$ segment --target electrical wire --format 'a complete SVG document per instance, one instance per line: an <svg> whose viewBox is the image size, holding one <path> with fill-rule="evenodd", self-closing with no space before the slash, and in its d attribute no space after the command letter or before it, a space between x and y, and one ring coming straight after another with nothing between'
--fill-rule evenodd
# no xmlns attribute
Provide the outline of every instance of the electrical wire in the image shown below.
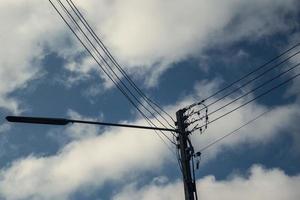
<svg viewBox="0 0 300 200"><path fill-rule="evenodd" d="M70 14L60 2L61 6L63 7L65 11L70 17L81 31L87 39L94 49L96 49L96 51L105 62L110 69L112 70L113 74L117 77L119 82L121 82L121 83L130 93L146 110L152 114L152 116L158 120L162 126L167 127L162 123L161 123L159 119L157 119L155 115L144 106L131 92L123 83L114 72L109 65L100 54L95 47L91 42L89 39L78 24ZM155 130L156 133L163 141L168 147L170 151L174 153L175 157L176 156L176 152L175 154L172 150L160 136ZM171 141L171 140L164 132L160 131L171 143L175 144L175 143ZM151 120L147 118L148 119L146 119L151 127L151 125L155 126L151 121ZM172 133L173 135L175 134L173 133ZM74 9L73 11L75 12ZM78 14L77 16L79 17ZM165 117L164 119L166 120ZM160 114L159 112L158 114Z"/></svg>
<svg viewBox="0 0 300 200"><path fill-rule="evenodd" d="M93 47L104 62L106 65L111 71L121 84L131 95L134 99L154 117L163 127L165 125L147 108L142 104L139 100L129 89L118 76L113 70L109 64L108 64L104 58L93 44L86 34L84 32L80 26L73 17L70 13L62 3L60 0L58 0L58 1L65 12L68 16L70 20L72 20L77 27L85 37L91 46Z"/></svg>
<svg viewBox="0 0 300 200"><path fill-rule="evenodd" d="M222 118L226 116L243 107L259 98L260 98L266 95L276 89L277 89L282 86L286 84L299 76L300 76L300 73L297 74L286 80L275 86L264 92L252 99L231 110L214 119L213 120L208 122L208 124L211 124ZM206 125L204 125L197 128L198 131L201 127L202 128Z"/></svg>
<svg viewBox="0 0 300 200"><path fill-rule="evenodd" d="M91 31L91 33L95 38L96 41L103 50L108 56L111 61L115 64L122 74L138 92L144 99L144 100L148 100L150 102L158 108L164 113L168 116L175 122L173 118L160 106L155 102L146 96L132 80L127 73L123 69L113 56L112 56L110 52L105 45L98 36L88 23L84 17L76 6L73 2L72 0L68 0L66 1L70 2L72 4L71 8L72 6L76 11L78 18L84 21L82 21L86 28Z"/></svg>
<svg viewBox="0 0 300 200"><path fill-rule="evenodd" d="M140 113L146 120L150 125L153 124L150 119L146 116L145 115L135 104L130 98L127 94L116 82L104 69L100 62L98 61L91 51L84 43L79 36L74 30L64 17L62 15L59 11L58 9L51 0L49 0L49 1L56 11L60 16L73 33L80 42L89 53L96 62L100 67L109 78L117 87L122 93L129 101ZM163 133L164 136L171 142L170 138Z"/></svg>
<svg viewBox="0 0 300 200"><path fill-rule="evenodd" d="M160 112L154 107L156 107L168 116L174 122L175 122L173 118L163 109L155 102L146 96L132 80L129 76L123 69L113 56L111 54L107 48L95 32L81 13L72 0L66 0L69 5L78 18L87 30L92 36L103 51L114 65L129 83L133 88L147 103L150 107L154 110L172 127L172 126L164 116L160 114Z"/></svg>
<svg viewBox="0 0 300 200"><path fill-rule="evenodd" d="M266 85L275 80L279 78L283 75L300 66L300 63L299 63L295 65L277 75L261 84L251 90L240 96L236 98L224 105L209 113L205 116L207 117L221 110L237 101L250 94ZM197 128L198 124L189 132L192 132L196 130L198 130L199 127L198 126ZM191 125L196 122L200 121L200 119L199 119L192 121L188 124Z"/></svg>
<svg viewBox="0 0 300 200"><path fill-rule="evenodd" d="M212 146L220 142L226 138L230 136L235 133L238 133L238 131L247 126L256 121L260 118L266 115L275 109L270 108L269 109L262 113L258 115L252 119L248 121L239 127L217 139L205 146L201 148L200 147L200 152L204 152L205 151Z"/></svg>
<svg viewBox="0 0 300 200"><path fill-rule="evenodd" d="M149 125L152 126L156 127L148 117L138 108L128 95L120 85L118 85L116 81L113 78L110 73L109 73L105 70L104 69L100 62L98 61L92 52L82 40L80 37L59 11L52 1L50 0L49 1L53 7L66 24L80 42L83 46L88 52L96 62L99 66L109 78L116 86L121 92L129 101L140 113L146 120ZM155 131L156 133L159 137L165 144L169 149L170 151L176 155L170 147L159 134ZM161 130L161 132L170 142L174 144L170 138L163 132ZM58 0L59 3L62 8L64 7L61 1ZM70 17L69 14L68 16ZM65 10L64 8L63 10Z"/></svg>
<svg viewBox="0 0 300 200"><path fill-rule="evenodd" d="M299 46L300 46L300 42L296 44L288 49L284 51L280 54L274 57L265 63L259 66L253 70L244 75L238 79L234 81L226 86L219 90L207 97L202 100L202 101L192 104L191 105L186 107L188 109L189 109L197 105L199 104L197 103L201 103L208 100L209 99L215 96L239 82L251 75L263 68L267 66L271 63L278 59L284 55L291 51Z"/></svg>
<svg viewBox="0 0 300 200"><path fill-rule="evenodd" d="M260 114L254 118L249 121L245 123L241 126L232 131L217 139L205 146L200 149L200 152L202 152L206 150L217 143L223 140L229 136L237 132L243 128L247 126L257 120L271 111L273 109L270 109Z"/></svg>
<svg viewBox="0 0 300 200"><path fill-rule="evenodd" d="M76 22L74 19L66 9L60 2L60 4L62 7L66 12L66 15L67 13L69 17L70 15L71 20L73 20L77 26L81 31L87 39L91 45L95 50L95 47L87 37L86 35ZM172 153L176 156L176 154L172 149L164 140L157 132L156 130L155 132L160 138ZM151 126L151 125L155 126L148 117L147 117L142 113L141 113L144 117L149 125ZM163 131L159 131L173 144L175 144ZM96 52L102 57L100 58L104 59L97 50ZM159 121L153 113L151 113L155 118ZM117 77L120 82L122 83L122 81ZM160 122L165 128L166 126ZM128 89L125 84L125 87L128 91ZM114 72L112 73L116 76L117 76ZM129 91L131 95L134 95L130 92L132 91ZM135 98L138 102L139 102L137 98ZM150 111L146 108L150 113L152 111ZM107 65L109 64L105 62ZM112 76L111 72L110 75L111 76ZM173 132L172 134L174 134ZM124 87L124 84L123 85Z"/></svg>
<svg viewBox="0 0 300 200"><path fill-rule="evenodd" d="M213 105L223 99L227 97L240 90L254 81L271 71L280 66L287 61L300 53L300 51L297 51L297 52L286 58L282 61L274 66L266 70L257 76L251 79L235 89L226 94L212 102L207 105L207 107L209 107ZM198 110L200 111L194 112L196 113L201 111L207 108L202 108Z"/></svg>
<svg viewBox="0 0 300 200"><path fill-rule="evenodd" d="M116 83L121 83L121 86L123 86L135 100L139 104L155 118L160 124L166 128L166 126L156 117L154 113L153 113L137 98L131 91L127 86L118 76L112 68L104 58L95 46L91 41L83 30L70 13L62 3L60 0L57 0L62 8L65 12L69 18L85 37L91 46L93 47L97 54L103 61L106 67L110 68L109 69L117 79Z"/></svg>
<svg viewBox="0 0 300 200"><path fill-rule="evenodd" d="M272 78L259 85L251 90L242 95L235 99L231 101L217 109L209 113L208 112L208 117L209 116L221 110L231 104L237 101L250 94L251 93L252 93L258 89L259 89L271 82L279 78L283 75L300 66L300 63L299 63L295 65L287 70L286 70Z"/></svg>

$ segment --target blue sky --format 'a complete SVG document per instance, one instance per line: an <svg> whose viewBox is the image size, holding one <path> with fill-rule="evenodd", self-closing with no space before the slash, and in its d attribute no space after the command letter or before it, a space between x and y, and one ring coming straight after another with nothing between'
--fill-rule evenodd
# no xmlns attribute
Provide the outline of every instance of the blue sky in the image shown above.
<svg viewBox="0 0 300 200"><path fill-rule="evenodd" d="M4 118L8 115L63 117L78 119L147 125L145 121L98 67L53 9L48 1L27 0L0 1L1 30L0 35L1 46L0 61L0 199L14 200L41 199L109 199L116 200L139 199L183 199L183 188L176 157L153 131L136 130L76 124L64 127L16 124L7 123ZM114 56L146 95L157 102L174 117L176 111L206 97L299 42L299 2L295 0L245 0L211 1L181 0L170 1L148 0L85 1L73 0ZM200 167L196 172L199 199L288 199L295 200L300 198L300 139L299 135L300 103L299 89L300 83L299 78L210 125L204 134L195 133L191 136L195 149L198 150L264 112L270 110L265 116L203 152ZM285 64L231 96L210 107L209 110L214 110L299 62L300 58L297 54ZM212 119L238 106L262 92L299 73L300 69L296 68L265 87L232 104L214 115ZM289 55L300 50L299 45ZM174 149L171 143L166 140L167 144Z"/></svg>

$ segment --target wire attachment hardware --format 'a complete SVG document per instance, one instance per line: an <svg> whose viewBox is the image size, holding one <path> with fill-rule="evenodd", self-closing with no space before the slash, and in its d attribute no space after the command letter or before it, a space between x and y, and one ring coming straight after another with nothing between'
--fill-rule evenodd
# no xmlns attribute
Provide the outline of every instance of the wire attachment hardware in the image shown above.
<svg viewBox="0 0 300 200"><path fill-rule="evenodd" d="M193 155L195 159L196 157L196 170L198 170L200 166L201 156L202 155L200 151L198 152L197 152Z"/></svg>
<svg viewBox="0 0 300 200"><path fill-rule="evenodd" d="M208 127L209 122L208 111L208 107L204 104L204 100L203 100L199 102L191 105L185 108L186 115L185 115L184 119L188 127L194 124L193 128L189 129L189 132L192 133L199 129L201 135ZM194 108L197 106L202 106L199 108ZM205 113L201 111L205 109Z"/></svg>

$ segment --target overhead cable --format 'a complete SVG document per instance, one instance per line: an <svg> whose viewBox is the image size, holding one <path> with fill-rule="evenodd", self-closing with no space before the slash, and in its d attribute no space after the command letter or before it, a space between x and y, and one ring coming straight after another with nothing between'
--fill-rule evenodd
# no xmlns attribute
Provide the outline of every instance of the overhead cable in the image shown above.
<svg viewBox="0 0 300 200"><path fill-rule="evenodd" d="M49 0L49 1L53 7L66 24L79 41L87 51L92 57L99 66L108 77L116 86L121 92L128 100L139 112L146 120L149 125L151 126L155 126L152 122L139 108L132 100L124 90L114 79L103 67L99 61L97 60L95 56L92 52L82 40L69 23L60 12L58 9L51 0ZM167 135L162 132L161 132L172 144L173 142ZM159 134L157 134L164 143L169 147L164 140ZM60 2L60 6L63 8L62 2L59 0L57 1Z"/></svg>
<svg viewBox="0 0 300 200"><path fill-rule="evenodd" d="M206 151L207 149L223 140L233 134L238 132L238 131L252 123L268 113L273 109L268 109L268 110L260 114L254 118L245 123L241 126L228 133L221 137L217 139L205 146L201 148L200 147L200 152Z"/></svg>
<svg viewBox="0 0 300 200"><path fill-rule="evenodd" d="M129 76L122 68L111 54L98 36L88 23L84 17L73 2L72 0L66 0L70 7L84 27L90 34L102 50L107 56L111 62L118 70L124 77L128 82L131 87L138 93L153 110L163 119L168 123L168 125L174 128L164 116L160 114L160 112L155 108L157 107L158 108L164 113L168 116L174 121L172 117L165 111L156 103L146 96L137 86L132 80ZM118 80L119 82L123 83L123 86L127 88L131 93L132 96L136 96L128 89L128 87L119 77ZM140 102L139 103L155 118L157 117L145 106ZM112 67L107 63L106 59L102 58L107 66L113 71ZM95 50L97 50L96 46L95 48L94 46ZM100 55L99 51L97 53ZM87 37L86 34L85 37ZM140 100L135 100L138 101Z"/></svg>
<svg viewBox="0 0 300 200"><path fill-rule="evenodd" d="M299 76L300 76L300 73L299 73L295 75L286 80L275 86L264 92L252 99L231 110L212 120L213 121L209 121L208 124L211 124L224 117L245 106L250 103L266 95L274 90L278 89L279 88L293 80ZM203 125L197 128L198 131L201 128L205 127L205 125Z"/></svg>
<svg viewBox="0 0 300 200"><path fill-rule="evenodd" d="M112 55L100 38L89 24L85 18L80 11L73 2L72 0L67 0L68 3L74 12L78 17L81 22L82 20L82 22L86 28L91 34L94 38L95 40L102 49L107 55L108 57L119 70L125 78L126 79L127 79L130 84L142 97L155 111L159 112L153 107L155 106L169 117L171 118L173 122L175 122L173 118L160 106L155 102L146 96L141 90L134 82L126 72L120 65ZM154 106L151 105L152 103Z"/></svg>
<svg viewBox="0 0 300 200"><path fill-rule="evenodd" d="M253 70L244 75L238 79L232 82L226 86L219 90L209 96L205 98L201 101L198 103L202 103L224 91L246 78L251 75L264 68L270 64L271 63L278 59L284 55L288 53L299 46L300 46L300 42L296 44L288 49L284 51L280 54L274 57L265 63L259 66ZM192 104L185 108L189 109L199 104L197 103L199 102Z"/></svg>
<svg viewBox="0 0 300 200"><path fill-rule="evenodd" d="M65 12L69 18L80 31L85 37L89 43L97 53L96 55L100 56L101 60L104 62L104 66L108 68L113 75L110 74L111 76L116 78L117 80L115 81L117 85L118 84L121 83L120 87L124 87L124 90L129 92L129 93L139 105L149 112L162 126L166 126L155 116L155 114L150 111L132 92L127 86L119 77L101 54L83 30L78 23L71 14L62 3L60 0L57 0L62 8Z"/></svg>
<svg viewBox="0 0 300 200"><path fill-rule="evenodd" d="M262 77L266 74L270 72L289 60L300 53L300 51L297 51L297 52L291 55L280 62L279 63L264 71L258 75L249 80L240 86L224 95L222 97L218 98L212 102L207 105L207 107L209 107L222 100L231 95L240 90L254 81ZM196 112L200 112L207 108L202 108Z"/></svg>
<svg viewBox="0 0 300 200"><path fill-rule="evenodd" d="M250 94L266 85L271 82L279 78L283 75L300 66L300 63L297 64L290 68L284 71L270 79L266 81L249 91L235 99L234 99L226 104L213 111L209 113L208 112L208 117L209 116L221 110L231 104L237 101Z"/></svg>

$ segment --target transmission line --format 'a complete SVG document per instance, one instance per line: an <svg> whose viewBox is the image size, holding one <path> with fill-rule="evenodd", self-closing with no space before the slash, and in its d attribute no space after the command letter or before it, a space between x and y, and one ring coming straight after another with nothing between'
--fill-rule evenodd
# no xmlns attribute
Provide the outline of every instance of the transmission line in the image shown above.
<svg viewBox="0 0 300 200"><path fill-rule="evenodd" d="M139 104L147 111L163 126L165 126L155 115L155 114L150 111L132 92L127 86L118 76L112 68L101 54L83 30L70 13L62 3L60 0L57 0L69 18L80 31L88 41L89 43L93 48L96 52L98 56L99 55L104 63L105 66L109 68L109 69L117 79L116 84L121 83L121 84L125 89L125 90L129 92L130 94L135 100Z"/></svg>
<svg viewBox="0 0 300 200"><path fill-rule="evenodd" d="M215 96L239 82L251 75L260 70L281 57L299 46L300 46L300 42L296 44L288 49L284 51L280 54L274 57L265 63L259 66L253 70L244 75L238 79L232 82L226 86L219 90L207 97L202 100L202 101L192 104L191 105L186 107L186 109L189 109L206 101L211 98Z"/></svg>
<svg viewBox="0 0 300 200"><path fill-rule="evenodd" d="M215 110L209 113L208 112L208 117L209 116L221 110L231 104L235 102L259 89L271 82L279 78L283 75L298 67L299 67L300 63L297 64L290 68L286 70L272 78L266 81L249 91L235 99L226 104Z"/></svg>
<svg viewBox="0 0 300 200"><path fill-rule="evenodd" d="M143 107L159 122L162 126L166 127L155 115L154 113L153 113L138 100L127 87L122 81L114 72L113 70L103 57L100 54L95 47L87 37L86 35L79 26L74 19L75 18L72 18L73 20L77 25L77 27L79 27L81 31L85 36L88 40L89 42L94 48L105 62L106 64L112 71L119 81L129 92L135 99ZM154 108L153 108L151 104L150 105L165 121L171 126L167 120ZM74 12L83 24L85 25L76 12L73 7L71 7ZM169 138L161 131L161 132L171 143L176 144ZM155 126L151 121L150 123ZM96 41L98 40L94 37L94 38ZM86 29L88 29L86 26ZM172 133L173 135L175 134L173 133ZM69 5L71 6L70 3ZM89 32L92 34L90 31ZM149 121L151 120L146 120ZM99 46L101 46L100 44Z"/></svg>
<svg viewBox="0 0 300 200"><path fill-rule="evenodd" d="M120 65L112 55L105 45L98 36L82 14L73 2L72 0L67 0L68 3L74 12L85 27L90 33L101 48L107 55L108 57L112 62L118 69L125 78L130 84L141 96L149 105L152 108L159 114L161 113L155 109L154 105L155 106L164 113L174 122L176 121L161 107L155 102L149 98L143 93L126 72ZM164 120L168 123L168 120L165 119L164 116L160 115ZM168 124L171 126L173 125Z"/></svg>
<svg viewBox="0 0 300 200"><path fill-rule="evenodd" d="M90 33L93 38L110 60L112 63L119 71L125 78L133 89L137 92L154 111L168 123L168 125L174 128L163 115L161 115L159 111L150 103L149 104L149 100L151 101L136 85L122 68L113 57L100 39L88 23L72 1L66 0L69 5L79 20L84 26L86 30ZM157 117L145 106L141 103L129 89L125 83L116 75L113 69L103 57L101 55L101 58L110 69L117 77L118 81L123 85L139 103L146 110L162 125L163 125ZM81 32L86 36L84 37L88 38L87 36L81 28L77 22L77 27L81 29ZM91 44L100 56L101 54L93 44ZM155 107L159 107L159 109L163 110L157 103ZM162 112L166 113L169 117L171 116L164 111ZM73 17L73 20L76 24L76 19L75 21ZM89 42L91 43L90 39Z"/></svg>
<svg viewBox="0 0 300 200"><path fill-rule="evenodd" d="M251 79L246 82L240 86L226 94L212 102L207 105L206 106L206 107L200 109L196 112L192 113L195 114L202 111L202 110L206 109L211 106L227 97L231 95L240 90L254 81L260 78L269 72L280 66L287 61L300 53L300 51L297 51L297 52L286 58L274 66L264 71L258 75Z"/></svg>
<svg viewBox="0 0 300 200"><path fill-rule="evenodd" d="M85 48L93 58L100 67L109 78L117 87L128 100L140 113L146 120L147 121L152 125L154 125L151 121L139 108L131 99L128 95L124 90L113 78L103 67L99 62L91 51L84 43L71 26L62 15L57 8L53 3L51 0L49 0L52 5L53 5L55 9L58 13L60 16L68 26L70 29L80 42ZM164 137L166 137L171 141L167 136ZM64 5L59 4L62 6ZM59 0L58 1L61 3Z"/></svg>
<svg viewBox="0 0 300 200"><path fill-rule="evenodd" d="M89 43L96 51L101 58L107 64L103 66L105 66L110 68L113 73L117 78L120 83L125 87L138 103L144 107L147 111L151 113L154 118L163 126L166 128L167 128L153 113L140 102L128 88L117 75L112 69L106 61L101 55L100 53L92 43L85 33L83 31L79 25L67 10L63 4L59 1L61 6L69 18L71 20L75 23L72 24L75 24L79 29L88 41ZM156 127L156 126L144 113L143 114L139 108L138 110L141 114L146 120L149 125L152 126ZM173 154L176 155L172 150L170 147L157 132L156 130L155 132L166 145ZM168 139L172 144L176 145L175 142L170 139L163 131L159 131L162 135ZM119 85L119 88L121 88L117 81L115 81L116 85ZM108 73L109 73L111 77L112 75L109 70ZM126 93L123 88L123 94ZM174 134L172 131L171 133L174 135Z"/></svg>
<svg viewBox="0 0 300 200"><path fill-rule="evenodd" d="M207 124L211 124L222 118L226 116L243 107L259 98L260 98L266 95L272 91L279 88L280 87L286 84L299 76L300 76L300 73L297 74L286 80L275 86L264 92L252 99L231 110L214 119L213 120L208 122ZM207 125L203 125L199 127L194 130L198 130L206 126Z"/></svg>
<svg viewBox="0 0 300 200"><path fill-rule="evenodd" d="M107 72L103 67L101 63L97 60L95 56L92 52L82 40L62 14L60 12L58 9L51 0L49 0L49 1L56 11L66 24L72 32L96 62L101 69L116 86L121 92L128 100L138 111L146 120L147 123L151 126L157 127L156 126L143 112L134 102L129 96L126 92L118 83L113 77L111 73ZM62 8L65 12L71 21L73 21L73 25L75 21L76 22L69 12L67 10L60 0L57 0ZM167 143L164 140L155 130L156 133L162 141L166 144L170 151L174 153ZM165 133L161 131L162 134L173 144L175 144ZM91 43L90 39L88 37L84 37L90 42ZM91 45L96 49L94 45L92 43ZM104 62L106 62L102 56L100 55L98 56L101 56L103 58ZM84 34L86 36L83 31L82 30L82 34ZM144 105L140 103L142 106ZM79 25L78 28L80 29Z"/></svg>
<svg viewBox="0 0 300 200"><path fill-rule="evenodd" d="M241 126L228 133L221 137L217 139L205 146L200 149L200 152L202 152L206 150L212 146L223 140L229 136L237 132L243 128L247 126L257 120L271 111L271 109L268 110L260 114L254 118L245 123Z"/></svg>
<svg viewBox="0 0 300 200"><path fill-rule="evenodd" d="M297 64L284 71L272 78L259 85L251 90L240 96L234 99L222 106L209 113L206 114L206 123L205 128L207 127L208 123L208 116L209 116L217 112L230 105L248 95L259 89L273 81L279 78L283 75L300 66L300 63ZM189 125L189 126L201 120L201 118L196 120L195 120L188 123ZM190 131L192 132L197 129L198 124L197 126ZM192 114L188 114L188 117L192 116L190 115ZM202 110L195 112L198 113ZM207 113L207 110L206 111Z"/></svg>
<svg viewBox="0 0 300 200"><path fill-rule="evenodd" d="M248 121L239 127L217 139L213 141L207 145L201 148L200 147L200 152L206 151L209 148L214 145L218 143L235 133L236 133L243 128L258 120L260 118L269 113L273 110L275 109L270 108L268 109L264 112L258 115L252 119Z"/></svg>

